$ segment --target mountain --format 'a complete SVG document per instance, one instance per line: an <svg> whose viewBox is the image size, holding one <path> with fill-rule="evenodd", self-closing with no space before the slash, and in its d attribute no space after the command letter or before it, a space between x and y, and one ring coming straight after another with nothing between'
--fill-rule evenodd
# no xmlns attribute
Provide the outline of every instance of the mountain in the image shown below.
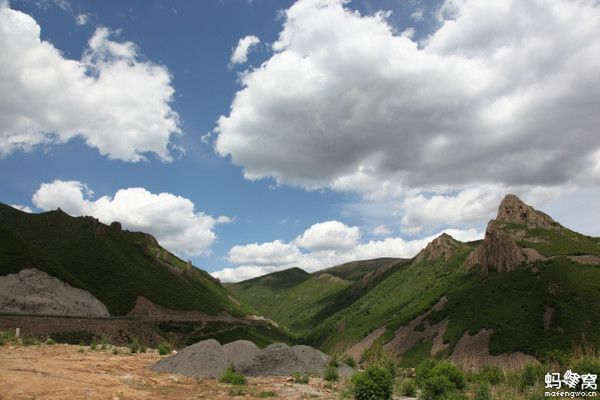
<svg viewBox="0 0 600 400"><path fill-rule="evenodd" d="M394 267L402 263L403 259L385 258L372 260L356 261L344 264L310 274L298 268L292 268L226 286L235 297L255 308L258 312L299 333L303 333L330 315L350 304L377 281L382 279Z"/></svg>
<svg viewBox="0 0 600 400"><path fill-rule="evenodd" d="M36 214L26 213L0 203L0 277L26 270L40 271L63 282L72 288L81 289L88 292L105 305L111 316L124 316L133 310L139 298L143 298L159 306L174 310L200 311L210 315L226 312L235 316L242 316L250 313L250 308L239 303L226 291L218 281L205 272L182 260L159 245L155 238L148 234L123 230L117 221L108 226L91 217L72 217L60 210Z"/></svg>
<svg viewBox="0 0 600 400"><path fill-rule="evenodd" d="M512 369L556 351L571 351L578 348L599 347L600 340L600 240L567 229L547 215L524 203L515 195L507 195L499 206L497 217L488 223L484 240L467 243L462 243L445 234L432 241L413 259L390 268L382 277L356 295L341 301L357 282L327 286L326 304L302 298L302 305L321 309L309 321L294 308L271 315L269 309L264 309L264 314L300 331L308 342L330 352L348 354L359 360L364 351L373 346L380 346L400 356L408 367L426 356L446 357L467 367L495 364ZM276 293L282 299L297 295L295 286ZM306 285L313 277L300 284Z"/></svg>

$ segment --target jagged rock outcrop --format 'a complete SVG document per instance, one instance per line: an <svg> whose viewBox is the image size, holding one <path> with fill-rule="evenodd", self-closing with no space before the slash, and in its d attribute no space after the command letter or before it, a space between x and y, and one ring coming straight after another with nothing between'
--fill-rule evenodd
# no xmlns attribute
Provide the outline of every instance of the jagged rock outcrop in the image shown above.
<svg viewBox="0 0 600 400"><path fill-rule="evenodd" d="M478 265L480 266L482 275L486 274L491 270L502 272L512 271L526 259L521 249L518 245L514 237L509 233L500 229L498 221L492 220L488 225L484 240L469 256L466 263L468 269Z"/></svg>
<svg viewBox="0 0 600 400"><path fill-rule="evenodd" d="M511 194L507 194L500 204L496 220L497 222L512 223L522 225L528 229L534 229L538 228L549 229L558 229L558 225L551 217L544 213L535 209L521 201L517 196Z"/></svg>
<svg viewBox="0 0 600 400"><path fill-rule="evenodd" d="M416 262L419 262L423 260L433 260L437 259L442 258L447 261L454 253L457 248L459 244L453 237L445 233L443 233L435 239L426 246L416 257Z"/></svg>
<svg viewBox="0 0 600 400"><path fill-rule="evenodd" d="M0 276L0 312L12 314L76 316L85 317L108 317L109 313L105 305L87 291L73 287L60 280L34 268L29 268L21 271L17 274L11 274L4 276Z"/></svg>
<svg viewBox="0 0 600 400"><path fill-rule="evenodd" d="M548 215L522 202L516 195L508 194L502 201L498 210L497 218L488 223L484 240L469 256L466 262L467 269L479 266L480 272L484 275L493 270L500 272L511 271L530 258L517 243L518 237L524 233L517 230L510 230L502 229L505 224L515 224L520 225L527 229L559 229L559 225Z"/></svg>

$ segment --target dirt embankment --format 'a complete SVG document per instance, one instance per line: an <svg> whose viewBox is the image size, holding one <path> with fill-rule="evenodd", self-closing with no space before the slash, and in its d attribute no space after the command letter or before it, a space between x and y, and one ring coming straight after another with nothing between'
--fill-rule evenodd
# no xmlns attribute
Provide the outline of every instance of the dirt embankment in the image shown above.
<svg viewBox="0 0 600 400"><path fill-rule="evenodd" d="M535 358L521 352L507 353L494 356L489 354L489 346L490 340L493 330L482 329L480 332L472 336L465 332L457 344L450 359L454 363L468 370L475 370L487 365L496 365L505 370L512 371L521 369L525 364L538 362Z"/></svg>
<svg viewBox="0 0 600 400"><path fill-rule="evenodd" d="M154 372L148 367L162 358L156 354L114 355L109 351L87 351L79 353L79 346L63 345L18 347L0 346L0 400L29 400L34 398L39 400L80 399L102 400L179 399L203 399L220 400L233 398L228 394L232 386L220 383L213 379L204 379L200 380L179 375ZM244 390L246 394L244 398L259 398L261 392L275 392L278 398L293 400L311 398L331 400L339 398L338 383L333 388L325 386L325 382L319 378L311 378L307 385L291 383L287 377L264 377L260 378L249 378Z"/></svg>
<svg viewBox="0 0 600 400"><path fill-rule="evenodd" d="M443 336L449 322L447 318L435 324L430 324L427 318L432 311L439 311L445 306L447 299L444 295L430 310L412 320L408 325L400 327L395 333L394 338L384 346L384 349L395 353L402 354L423 340L433 339L433 345L431 351L432 356L448 347L443 340Z"/></svg>

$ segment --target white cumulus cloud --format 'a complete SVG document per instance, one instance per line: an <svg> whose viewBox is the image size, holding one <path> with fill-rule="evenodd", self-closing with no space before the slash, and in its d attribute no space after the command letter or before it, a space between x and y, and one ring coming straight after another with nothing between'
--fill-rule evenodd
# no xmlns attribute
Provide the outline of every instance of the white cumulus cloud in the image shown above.
<svg viewBox="0 0 600 400"><path fill-rule="evenodd" d="M256 243L236 246L230 249L227 259L236 266L213 272L212 275L224 281L239 281L293 267L298 267L311 272L351 261L384 257L410 258L415 255L432 240L444 231L456 239L462 241L469 241L482 238L483 233L473 229L447 229L437 234L409 241L399 237L393 237L361 243L359 241L360 233L358 227L350 227L338 221L327 221L312 225L294 241L288 243L278 240L260 244ZM333 241L328 232L344 232L351 238ZM301 242L299 238L309 238L307 243ZM353 246L349 245L352 240Z"/></svg>
<svg viewBox="0 0 600 400"><path fill-rule="evenodd" d="M354 247L359 239L360 235L358 227L350 227L338 221L332 220L314 224L295 240L295 244L300 247L311 250L339 250L348 249Z"/></svg>
<svg viewBox="0 0 600 400"><path fill-rule="evenodd" d="M596 187L600 181L600 135L596 134L600 119L600 8L594 0L500 1L446 0L439 10L439 29L418 42L402 27L394 30L383 11L367 16L351 10L344 0L299 0L284 12L284 23L269 60L245 73L228 114L219 117L216 128L215 151L243 167L245 177L252 180L271 177L281 184L357 192L369 200L395 199L406 213L401 225L416 232L445 219L445 223L483 221L497 205L495 188L536 188L543 189ZM463 211L452 207L463 204L469 207Z"/></svg>
<svg viewBox="0 0 600 400"><path fill-rule="evenodd" d="M36 146L57 144L79 136L89 145L110 158L134 162L147 159L147 153L154 153L160 160L171 161L170 144L171 135L180 133L178 114L171 107L174 91L167 68L141 58L135 45L130 42L120 42L112 39L113 34L107 28L98 28L89 41L88 46L80 60L68 59L48 41L40 40L40 27L32 17L22 12L11 9L6 2L0 2L0 114L0 156L4 156L18 149L29 150Z"/></svg>
<svg viewBox="0 0 600 400"><path fill-rule="evenodd" d="M33 196L32 201L35 206L43 210L55 209L59 207L64 211L75 216L89 215L97 218L102 222L108 224L114 221L122 222L123 228L135 231L141 231L152 234L164 247L181 255L192 256L206 254L216 239L214 228L216 224L229 222L230 218L222 217L216 218L196 210L193 202L186 198L168 193L154 194L143 188L130 188L118 190L113 196L104 196L94 200L92 190L84 183L77 181L66 181L56 180L49 183L43 183Z"/></svg>
<svg viewBox="0 0 600 400"><path fill-rule="evenodd" d="M257 45L260 43L260 39L253 35L249 35L240 39L236 47L232 53L230 60L231 65L238 64L242 64L247 62L247 58L250 51L252 47Z"/></svg>

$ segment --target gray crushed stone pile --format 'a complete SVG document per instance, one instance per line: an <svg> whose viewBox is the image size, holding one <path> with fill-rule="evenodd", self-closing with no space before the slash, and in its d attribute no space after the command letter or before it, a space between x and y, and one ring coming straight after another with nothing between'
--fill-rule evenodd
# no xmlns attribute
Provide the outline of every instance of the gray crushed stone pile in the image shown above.
<svg viewBox="0 0 600 400"><path fill-rule="evenodd" d="M154 371L175 373L196 378L218 378L231 365L242 374L248 376L289 376L296 372L321 374L330 361L330 357L324 353L309 346L299 345L291 347L282 343L272 344L261 351L252 341L240 340L226 344L222 346L215 340L209 339L185 348L174 355L161 360L151 367ZM341 362L338 367L338 373L343 376L351 374L354 370Z"/></svg>

